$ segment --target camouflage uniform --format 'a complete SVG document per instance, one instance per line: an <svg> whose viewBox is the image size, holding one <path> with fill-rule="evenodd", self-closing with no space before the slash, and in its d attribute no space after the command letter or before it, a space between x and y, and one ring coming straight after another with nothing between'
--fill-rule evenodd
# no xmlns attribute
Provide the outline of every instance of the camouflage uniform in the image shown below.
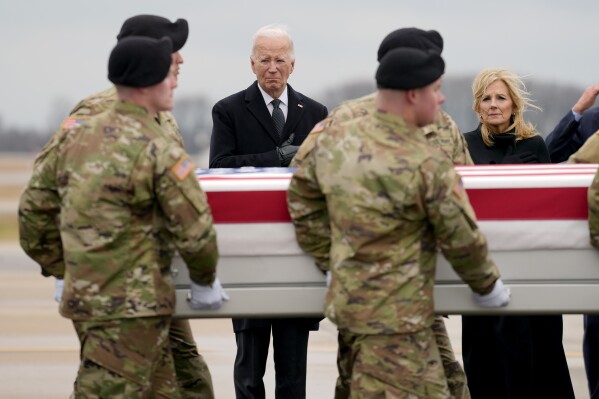
<svg viewBox="0 0 599 399"><path fill-rule="evenodd" d="M59 312L73 321L82 343L81 366L77 379L76 394L87 389L102 389L101 396L120 397L145 397L150 392L162 397L179 397L168 340L171 317L176 303L170 267L175 246L188 266L191 279L198 284L209 284L214 280L217 256L216 237L208 204L193 172L193 165L181 145L167 137L160 126L143 108L124 102L115 102L113 108L90 118L82 118L70 128L57 133L36 159L32 178L21 198L19 210L20 240L24 251L42 266L42 274L66 279ZM88 385L103 372L107 380L122 378L112 389L108 383ZM131 342L140 342L134 349ZM160 365L157 372L155 362Z"/></svg>
<svg viewBox="0 0 599 399"><path fill-rule="evenodd" d="M595 247L599 249L599 170L588 192L589 214L589 221L591 244ZM575 153L571 155L567 162L570 163L599 163L599 131L598 131L587 139L581 148Z"/></svg>
<svg viewBox="0 0 599 399"><path fill-rule="evenodd" d="M580 148L573 154L569 158L567 162L570 163L599 163L599 131L598 131L591 136L590 136Z"/></svg>
<svg viewBox="0 0 599 399"><path fill-rule="evenodd" d="M383 391L396 397L450 398L432 326L435 318L432 293L438 244L459 275L477 292L486 294L500 274L488 256L485 238L477 228L474 214L460 180L447 158L429 144L420 129L410 130L401 118L376 111L371 115L327 128L326 134L319 136L313 149L305 154L291 181L288 193L289 210L296 229L296 235L301 247L315 258L318 267L332 270L332 280L326 298L325 313L338 327L343 340L350 344L354 362L351 377L351 397L376 397Z"/></svg>
<svg viewBox="0 0 599 399"><path fill-rule="evenodd" d="M205 399L214 399L213 385L211 375L207 364L202 356L198 351L189 322L185 319L172 319L169 335L169 341L173 355L178 384L181 389L181 394L184 399L200 398ZM101 92L92 95L79 102L72 110L69 117L65 120L65 124L71 124L88 117L104 112L117 102L116 87L112 87ZM158 112L157 120L166 135L171 138L183 147L184 143L175 119L172 113L168 111ZM61 128L53 137L50 143L60 137Z"/></svg>
<svg viewBox="0 0 599 399"><path fill-rule="evenodd" d="M472 165L473 162L469 154L465 140L456 124L446 112L440 111L436 116L434 123L422 129L429 144L439 149L456 165ZM303 143L291 163L290 167L299 167L305 157L313 148L319 135L329 127L353 119L373 114L376 110L376 92L360 98L346 101L332 111L326 119L317 125ZM436 316L432 327L439 350L450 391L455 399L469 399L470 395L464 370L456 358L442 316ZM336 383L335 394L335 399L344 399L349 397L351 375L354 357L351 350L351 342L344 342L343 337L340 333L338 339L338 347L337 364L339 375Z"/></svg>
<svg viewBox="0 0 599 399"><path fill-rule="evenodd" d="M423 128L424 133L430 144L439 149L456 165L473 165L473 162L469 154L465 140L457 125L447 113L441 110L436 116L434 123ZM314 146L318 135L330 126L359 117L369 115L376 111L376 105L375 101L376 93L372 93L363 97L346 101L331 111L326 119L318 124L304 141L293 160L290 166L297 167Z"/></svg>

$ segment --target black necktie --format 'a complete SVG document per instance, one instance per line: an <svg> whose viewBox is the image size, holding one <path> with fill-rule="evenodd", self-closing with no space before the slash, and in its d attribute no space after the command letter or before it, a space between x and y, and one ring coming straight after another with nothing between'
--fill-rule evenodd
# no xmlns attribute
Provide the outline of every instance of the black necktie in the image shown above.
<svg viewBox="0 0 599 399"><path fill-rule="evenodd" d="M281 100L277 99L275 99L271 102L273 106L272 118L275 128L280 138L281 134L282 136L283 129L285 122L285 120L283 112L279 107Z"/></svg>

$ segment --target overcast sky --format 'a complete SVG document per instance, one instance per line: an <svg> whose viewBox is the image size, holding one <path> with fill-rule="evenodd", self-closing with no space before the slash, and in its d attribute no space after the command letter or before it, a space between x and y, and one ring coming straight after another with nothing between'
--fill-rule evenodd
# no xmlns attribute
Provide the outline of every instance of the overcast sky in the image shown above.
<svg viewBox="0 0 599 399"><path fill-rule="evenodd" d="M535 78L578 85L585 87L599 81L599 0L505 0L501 1L469 0L305 0L268 2L256 0L100 0L0 0L0 78L0 120L3 126L47 128L52 113L68 111L79 99L110 86L106 76L107 59L121 25L126 18L138 14L158 14L171 19L186 18L190 25L190 36L182 51L185 61L176 95L180 97L202 93L214 101L245 88L254 80L249 64L251 36L261 26L273 22L287 24L295 41L296 68L289 81L294 88L316 99L324 90L352 80L373 78L376 67L376 51L382 38L393 29L410 26L438 30L445 39L444 56L448 75L473 74L485 67L510 67L520 74Z"/></svg>

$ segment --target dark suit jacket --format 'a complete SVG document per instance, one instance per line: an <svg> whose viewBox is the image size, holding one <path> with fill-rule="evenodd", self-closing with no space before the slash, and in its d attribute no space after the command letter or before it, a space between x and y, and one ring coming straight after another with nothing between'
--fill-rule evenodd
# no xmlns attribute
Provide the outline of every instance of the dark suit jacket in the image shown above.
<svg viewBox="0 0 599 399"><path fill-rule="evenodd" d="M583 112L580 122L576 122L572 111L569 111L560 121L551 133L547 136L545 140L553 163L564 162L583 145L585 141L599 129L599 107L593 107Z"/></svg>
<svg viewBox="0 0 599 399"><path fill-rule="evenodd" d="M237 168L245 166L264 167L281 167L276 148L289 137L291 133L296 133L292 144L300 145L316 123L327 117L328 112L325 106L301 94L288 85L288 114L281 139L277 134L272 119L256 82L246 89L223 99L216 103L212 111L213 127L210 146L209 164L210 168Z"/></svg>
<svg viewBox="0 0 599 399"><path fill-rule="evenodd" d="M279 138L256 80L251 86L244 90L223 99L216 103L212 110L213 126L210 147L209 164L211 168L237 168L245 166L264 167L282 167L275 148L290 137L290 133L295 133L293 144L299 146L316 124L327 117L328 112L325 106L301 94L288 85L288 112L283 134ZM246 329L269 326L271 319L233 319L234 332L238 332ZM307 328L318 329L318 319L312 318L291 319Z"/></svg>

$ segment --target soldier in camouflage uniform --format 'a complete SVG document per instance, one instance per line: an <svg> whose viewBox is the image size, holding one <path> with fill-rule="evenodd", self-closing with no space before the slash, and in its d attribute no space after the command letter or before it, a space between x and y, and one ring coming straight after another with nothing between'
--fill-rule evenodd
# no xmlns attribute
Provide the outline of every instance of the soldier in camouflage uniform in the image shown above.
<svg viewBox="0 0 599 399"><path fill-rule="evenodd" d="M175 305L175 295L170 268L174 245L189 268L193 294L198 287L217 295L192 297L192 301L210 307L220 306L223 294L215 274L218 253L210 208L193 172L193 165L183 148L165 133L156 121L158 112L172 109L176 77L170 72L173 46L170 38L129 37L120 40L109 58L109 79L116 84L120 100L106 111L62 131L44 148L36 160L32 177L20 200L19 211L20 242L26 253L41 265L43 275L65 279L60 311L63 316L72 319L81 344L81 362L75 385L75 397L146 398L180 398L169 342L169 329Z"/></svg>
<svg viewBox="0 0 599 399"><path fill-rule="evenodd" d="M214 399L212 379L208 366L202 356L198 351L189 322L185 319L172 319L169 340L174 360L178 383L183 398L192 398ZM167 35L173 42L172 66L174 74L178 76L180 66L184 61L180 51L188 38L188 25L186 20L180 19L173 23L162 17L150 15L139 15L127 19L123 24L120 32L117 37L118 40L132 36L143 36L152 37L157 39ZM112 107L118 99L116 88L113 86L103 91L92 95L79 102L64 121L62 127L53 137L49 144L60 137L61 131L65 128L83 121ZM166 110L157 113L156 119L167 136L183 147L184 143L175 119L171 111Z"/></svg>
<svg viewBox="0 0 599 399"><path fill-rule="evenodd" d="M458 274L477 293L472 295L481 306L503 306L510 300L495 265L489 257L485 238L477 227L475 217L460 180L447 157L428 143L420 127L431 123L443 100L439 90L444 64L439 54L412 48L395 48L384 56L377 71L377 112L329 127L325 134L317 137L315 146L305 156L291 180L288 192L288 205L300 246L314 257L321 270L330 270L332 277L326 298L325 313L338 327L343 342L351 344L352 361L350 398L392 397L397 398L451 398L432 327L435 318L432 293L438 244Z"/></svg>
<svg viewBox="0 0 599 399"><path fill-rule="evenodd" d="M580 148L573 154L569 158L567 162L570 163L599 163L599 131L598 131L591 136L590 136Z"/></svg>
<svg viewBox="0 0 599 399"><path fill-rule="evenodd" d="M472 161L462 134L456 124L446 112L439 110L433 123L424 127L423 132L429 144L439 149L456 165L473 165ZM303 143L291 163L290 167L299 167L302 163L303 159L315 145L318 136L323 134L330 127L352 119L370 115L376 112L376 92L360 98L346 101L331 111L328 117L317 125ZM456 358L442 316L436 316L432 327L443 362L443 368L447 378L450 391L454 399L469 399L470 395L464 370ZM420 48L426 50L442 51L443 41L439 33L435 31L426 31L416 28L403 28L392 32L382 41L378 53L378 62L390 49L399 47ZM353 360L350 343L343 342L343 336L338 334L338 348L337 365L339 373L335 390L335 399L344 399L349 397L349 390Z"/></svg>
<svg viewBox="0 0 599 399"><path fill-rule="evenodd" d="M595 247L599 249L599 169L590 188L588 194L589 218L590 236L591 244ZM598 131L587 139L584 144L580 147L576 153L572 154L568 160L568 163L599 163L599 131Z"/></svg>

